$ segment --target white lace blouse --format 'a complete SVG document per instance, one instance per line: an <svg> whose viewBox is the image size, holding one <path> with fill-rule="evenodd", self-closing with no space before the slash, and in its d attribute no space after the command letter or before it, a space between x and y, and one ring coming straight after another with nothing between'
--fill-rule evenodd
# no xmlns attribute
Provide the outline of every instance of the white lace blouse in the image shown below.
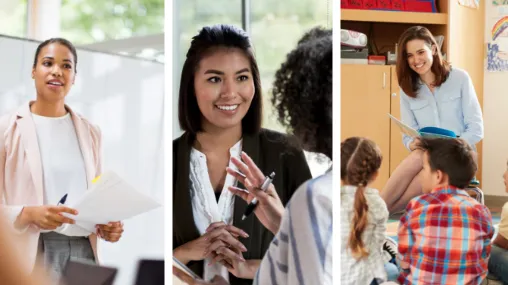
<svg viewBox="0 0 508 285"><path fill-rule="evenodd" d="M200 234L203 235L210 224L216 222L222 221L226 224L232 224L233 220L234 206L234 196L228 189L229 186L236 186L237 180L232 176L227 174L223 188L218 201L217 200L209 177L206 156L195 148L192 147L190 157L190 190L194 220ZM216 275L220 275L229 281L229 274L227 268L217 263L212 266L207 266L211 259L205 259L203 280L210 280ZM235 157L239 158L242 150L242 140L239 140L230 150L230 157ZM236 166L230 161L229 167L236 170Z"/></svg>

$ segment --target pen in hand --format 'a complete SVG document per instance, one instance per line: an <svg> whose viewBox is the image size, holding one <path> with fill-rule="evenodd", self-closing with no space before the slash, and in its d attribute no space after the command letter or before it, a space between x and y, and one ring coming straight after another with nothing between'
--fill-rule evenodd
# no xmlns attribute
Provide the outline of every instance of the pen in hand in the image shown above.
<svg viewBox="0 0 508 285"><path fill-rule="evenodd" d="M245 220L254 210L257 205L258 202L256 198L254 198L248 206L243 216L242 215L242 220ZM272 182L274 178L275 174L273 171L269 176L266 177L260 188L261 191L265 192L268 188L269 186Z"/></svg>
<svg viewBox="0 0 508 285"><path fill-rule="evenodd" d="M57 204L57 206L65 204L65 202L67 198L68 194L65 194L60 200Z"/></svg>

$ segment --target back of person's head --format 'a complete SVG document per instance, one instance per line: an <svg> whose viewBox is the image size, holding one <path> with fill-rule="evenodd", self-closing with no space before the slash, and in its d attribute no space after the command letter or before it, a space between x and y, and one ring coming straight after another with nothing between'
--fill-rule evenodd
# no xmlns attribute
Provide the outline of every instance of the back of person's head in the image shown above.
<svg viewBox="0 0 508 285"><path fill-rule="evenodd" d="M179 92L179 104L178 116L181 129L187 132L194 134L202 130L202 115L197 102L194 86L194 82L195 74L198 69L200 61L205 57L222 48L228 49L233 48L239 49L243 52L250 62L250 70L252 74L255 91L251 104L247 113L242 120L242 131L245 133L256 133L260 130L262 121L262 91L259 70L250 39L247 33L241 29L231 25L220 24L202 28L197 35L192 38L191 44L186 56L182 71Z"/></svg>
<svg viewBox="0 0 508 285"><path fill-rule="evenodd" d="M353 255L357 258L362 258L368 255L362 240L362 235L368 223L367 217L368 207L364 192L367 185L374 181L376 177L382 162L382 156L379 147L373 141L366 138L356 137L351 137L341 143L341 180L348 185L357 186L354 205L354 216L352 220L349 241L349 246Z"/></svg>
<svg viewBox="0 0 508 285"><path fill-rule="evenodd" d="M466 188L473 178L477 170L477 165L474 152L470 145L465 141L461 139L439 138L422 138L416 147L423 150L427 153L428 163L432 172L440 171L447 175L449 185L462 189Z"/></svg>
<svg viewBox="0 0 508 285"><path fill-rule="evenodd" d="M332 56L333 42L331 30L315 27L302 36L297 45L287 56L286 60L276 73L272 93L272 103L276 108L279 122L295 135L300 141L304 149L313 152L322 153L332 159L332 123L333 119L332 110Z"/></svg>

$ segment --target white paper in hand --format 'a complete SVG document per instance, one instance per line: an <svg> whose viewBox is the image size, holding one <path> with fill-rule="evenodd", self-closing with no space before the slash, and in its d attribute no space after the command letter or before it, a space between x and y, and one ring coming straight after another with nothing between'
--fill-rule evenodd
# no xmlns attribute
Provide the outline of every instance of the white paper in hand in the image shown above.
<svg viewBox="0 0 508 285"><path fill-rule="evenodd" d="M75 209L79 212L76 216L64 213L65 216L75 219L77 225L88 230L95 232L95 225L124 220L154 209L160 207L161 205L149 197L137 191L122 179L115 172L104 172L100 177L82 197L72 204L68 206Z"/></svg>

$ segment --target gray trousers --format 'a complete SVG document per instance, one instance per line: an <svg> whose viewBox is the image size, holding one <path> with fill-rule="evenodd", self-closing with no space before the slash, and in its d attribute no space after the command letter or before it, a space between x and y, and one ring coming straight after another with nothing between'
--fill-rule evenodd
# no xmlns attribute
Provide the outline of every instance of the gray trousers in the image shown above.
<svg viewBox="0 0 508 285"><path fill-rule="evenodd" d="M56 283L60 279L67 263L69 260L86 262L89 263L95 263L94 254L88 237L67 236L54 232L47 233L41 233L39 238L38 245L37 263L44 266L44 267L50 274L52 278Z"/></svg>

